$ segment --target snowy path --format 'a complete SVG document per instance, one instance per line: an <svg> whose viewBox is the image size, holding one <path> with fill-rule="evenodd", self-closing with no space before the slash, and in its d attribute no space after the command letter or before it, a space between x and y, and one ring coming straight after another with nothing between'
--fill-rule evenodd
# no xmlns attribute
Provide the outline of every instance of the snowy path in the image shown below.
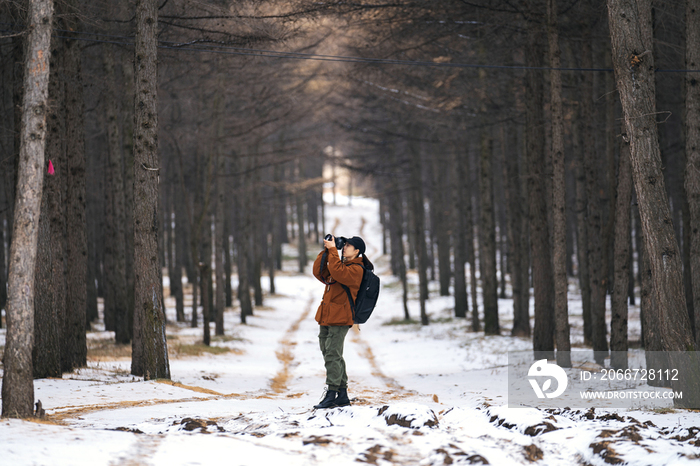
<svg viewBox="0 0 700 466"><path fill-rule="evenodd" d="M376 201L356 199L353 206L327 206L326 215L334 235L363 235L368 245L368 255L377 267L384 286L375 315L361 330L349 332L345 350L349 379L349 395L357 400L349 407L325 411L311 410L323 392L325 373L317 339L318 325L313 319L324 288L312 276L286 271L276 277L277 295L266 297L265 307L255 309L246 326L238 324L239 316L233 309L226 314L226 338L213 341L233 351L219 355L175 356L171 359L172 382L143 380L129 375L129 359L106 358L62 379L35 380L35 398L41 400L49 416L45 422L0 420L0 464L25 465L179 465L212 464L350 465L359 462L380 465L506 464L601 465L622 460L631 464L692 464L700 452L699 413L681 411L667 413L615 410L548 412L534 409L507 409L506 351L531 349L530 340L505 336L486 337L468 331L466 322L450 319L451 299L432 296L428 304L432 325L383 325L403 317L400 288L387 272L388 260L380 255L381 236ZM201 330L172 324L167 331L171 350L201 338ZM501 300L504 327L508 326L511 301ZM415 298L410 304L413 317L418 314Z"/></svg>

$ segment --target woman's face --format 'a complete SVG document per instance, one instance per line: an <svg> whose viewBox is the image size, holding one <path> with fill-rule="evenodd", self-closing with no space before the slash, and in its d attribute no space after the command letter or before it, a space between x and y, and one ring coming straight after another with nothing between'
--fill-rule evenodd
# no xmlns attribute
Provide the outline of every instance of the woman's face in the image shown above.
<svg viewBox="0 0 700 466"><path fill-rule="evenodd" d="M346 243L343 249L343 254L346 258L351 259L356 258L359 252L352 244Z"/></svg>

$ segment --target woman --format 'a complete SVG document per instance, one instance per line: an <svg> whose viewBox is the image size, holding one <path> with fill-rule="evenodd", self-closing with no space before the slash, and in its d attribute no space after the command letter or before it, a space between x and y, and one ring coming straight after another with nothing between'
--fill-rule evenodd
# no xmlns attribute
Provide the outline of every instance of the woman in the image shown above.
<svg viewBox="0 0 700 466"><path fill-rule="evenodd" d="M324 249L315 260L313 267L314 276L326 285L324 295L315 317L320 326L319 343L325 361L327 391L322 401L313 408L323 409L350 405L347 390L347 377L343 351L345 337L353 323L353 314L347 293L343 285L349 289L354 301L357 295L363 276L363 266L373 269L373 265L364 256L366 243L358 236L347 239L341 258L336 247L335 238L329 234L330 240L324 240Z"/></svg>

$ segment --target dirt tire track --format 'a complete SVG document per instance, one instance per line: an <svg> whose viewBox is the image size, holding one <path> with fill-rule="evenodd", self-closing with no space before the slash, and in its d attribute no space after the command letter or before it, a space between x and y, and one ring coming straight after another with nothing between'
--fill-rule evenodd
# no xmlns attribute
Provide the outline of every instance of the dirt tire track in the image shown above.
<svg viewBox="0 0 700 466"><path fill-rule="evenodd" d="M284 336L279 342L280 347L276 352L277 359L282 363L282 367L271 380L270 385L273 394L278 395L288 391L287 384L291 376L290 372L291 366L295 358L293 348L296 344L294 337L302 322L307 319L312 309L315 300L312 296L306 305L305 309L297 320L289 327Z"/></svg>
<svg viewBox="0 0 700 466"><path fill-rule="evenodd" d="M394 379L384 374L379 364L376 359L370 346L366 341L361 338L359 328L356 324L352 330L352 334L351 338L352 342L358 346L358 354L362 357L367 360L371 368L371 375L381 380L386 386L392 390L404 393L410 393Z"/></svg>
<svg viewBox="0 0 700 466"><path fill-rule="evenodd" d="M390 389L390 393L399 397L414 393L406 389L394 379L384 374L379 363L375 357L371 347L361 336L359 325L354 325L352 329L351 341L358 346L358 354L362 357L367 360L371 368L371 375L379 379ZM360 220L361 222L359 232L360 236L364 235L364 229L367 222L363 215ZM379 249L373 245L369 245L366 252L372 255L379 253Z"/></svg>
<svg viewBox="0 0 700 466"><path fill-rule="evenodd" d="M212 396L207 398L190 398L166 400L158 399L127 401L81 406L66 406L53 408L45 420L49 423L68 426L70 419L95 412L167 404L201 402L219 399L229 399L234 398L247 399L253 394L241 394L237 393L225 394L201 387L186 385L170 380L153 380L153 382L160 383ZM303 313L289 328L280 342L280 348L276 352L277 359L282 363L282 367L270 381L271 389L257 398L268 398L288 391L287 383L290 377L290 367L294 360L293 347L296 343L293 338L303 320L307 318L312 309L314 298L310 297Z"/></svg>

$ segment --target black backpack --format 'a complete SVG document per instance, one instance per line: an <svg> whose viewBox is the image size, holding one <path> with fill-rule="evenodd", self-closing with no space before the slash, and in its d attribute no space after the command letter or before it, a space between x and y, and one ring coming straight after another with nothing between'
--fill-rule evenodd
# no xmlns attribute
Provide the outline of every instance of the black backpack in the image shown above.
<svg viewBox="0 0 700 466"><path fill-rule="evenodd" d="M380 288L380 278L372 272L374 271L366 268L358 263L363 269L363 277L355 300L354 302L349 288L341 283L341 285L348 295L349 300L353 314L353 320L355 324L364 324L370 317L376 305Z"/></svg>

